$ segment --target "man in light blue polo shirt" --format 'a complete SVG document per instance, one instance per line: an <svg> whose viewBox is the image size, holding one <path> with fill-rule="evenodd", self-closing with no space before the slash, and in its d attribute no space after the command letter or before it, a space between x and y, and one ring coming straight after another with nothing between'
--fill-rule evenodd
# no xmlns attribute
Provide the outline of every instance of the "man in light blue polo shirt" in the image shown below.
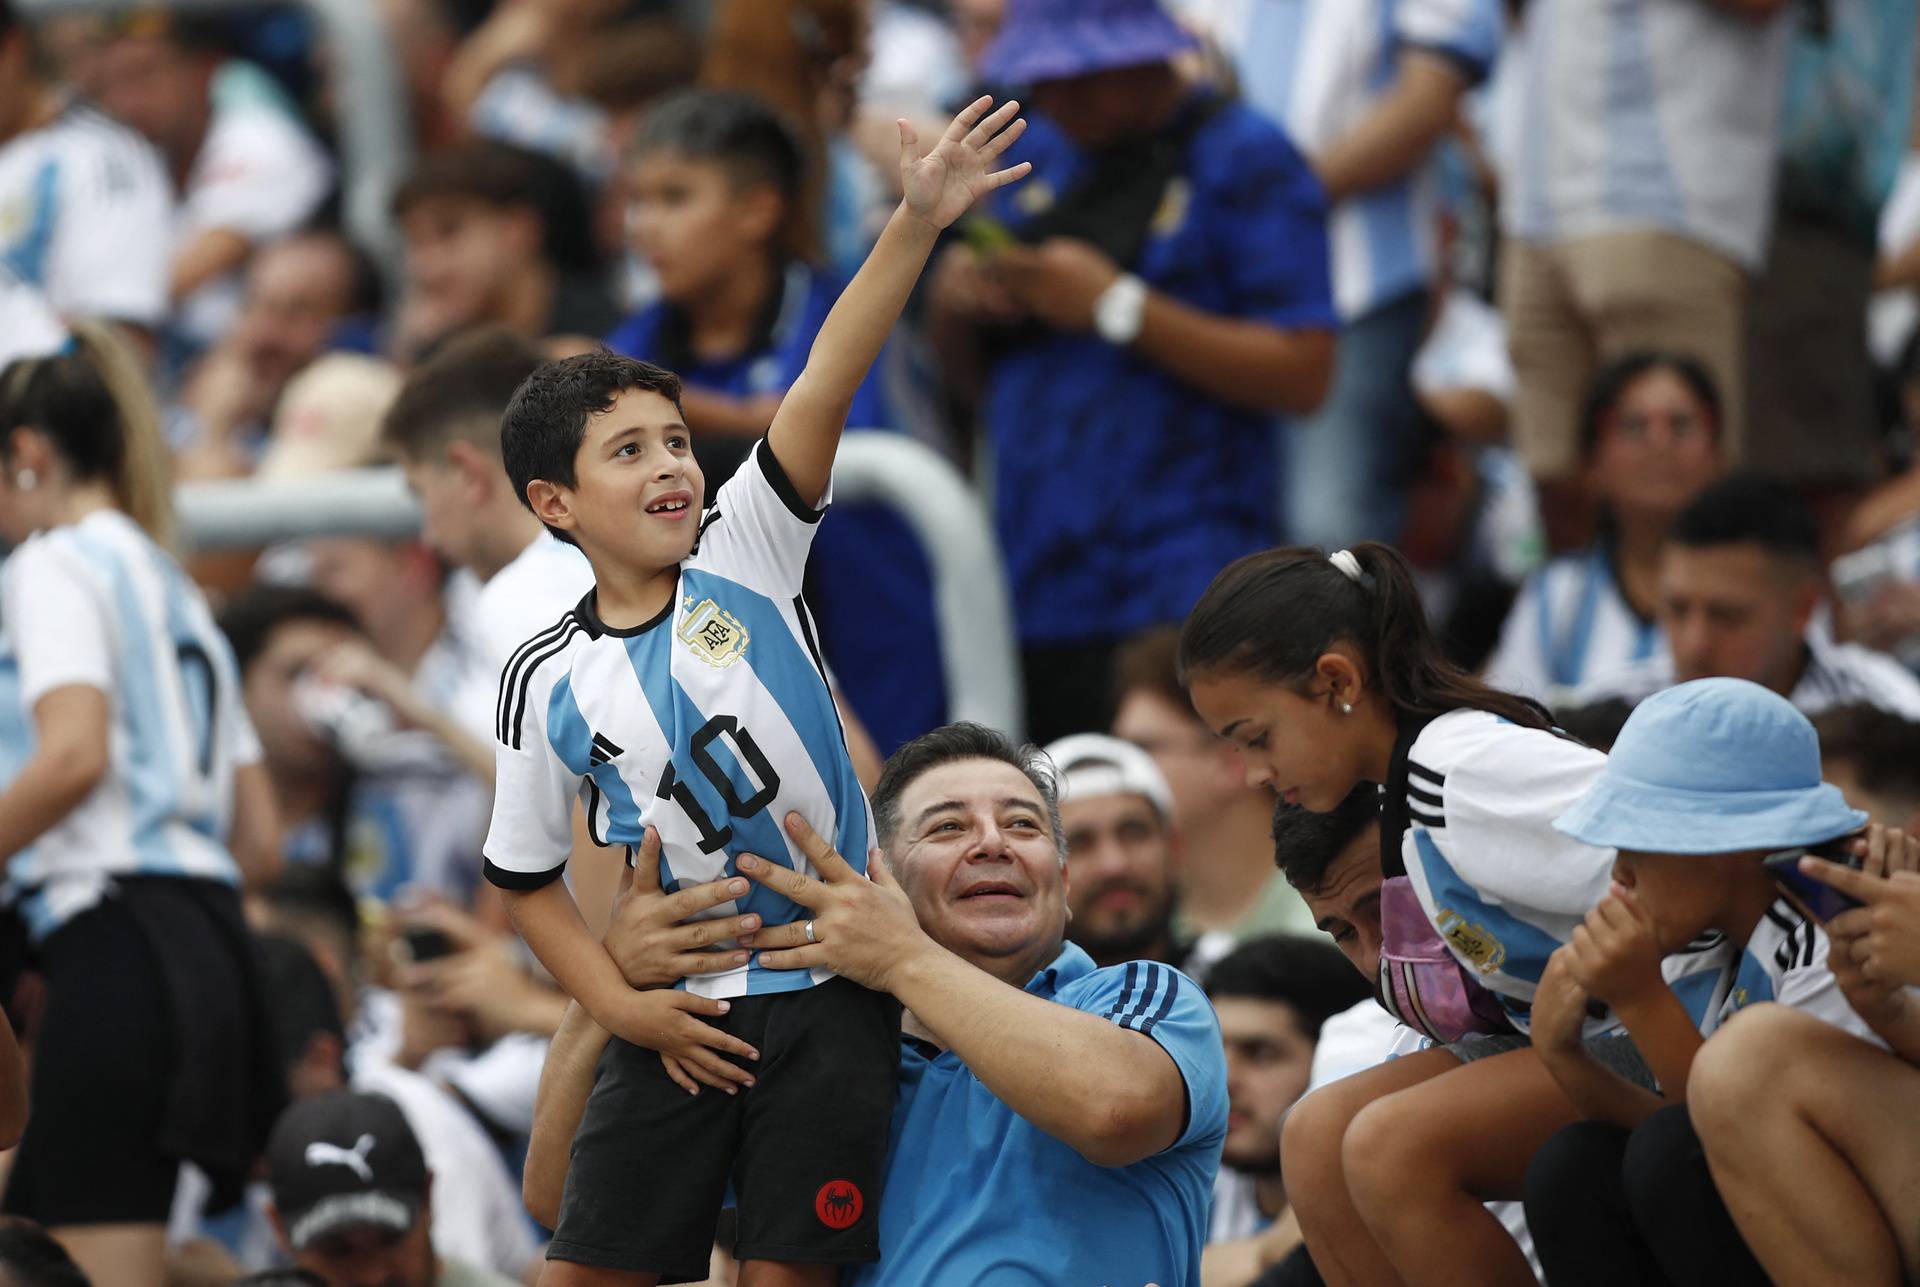
<svg viewBox="0 0 1920 1287"><path fill-rule="evenodd" d="M855 1270L851 1284L1197 1286L1213 1183L1226 1130L1225 1068L1219 1026L1201 987L1171 967L1141 960L1097 969L1082 949L1066 943L1064 852L1052 773L1040 753L977 725L957 723L910 742L892 757L872 800L885 859L873 861L871 880L852 871L809 831L792 830L824 878L818 882L764 862L741 869L815 912L814 920L749 936L767 967L822 966L894 995L906 1006L899 1091L881 1208L881 1261Z"/></svg>
<svg viewBox="0 0 1920 1287"><path fill-rule="evenodd" d="M869 857L871 879L856 873L794 814L787 828L824 878L819 881L743 856L740 871L812 910L815 919L740 937L768 968L827 967L905 1004L899 1090L882 1193L863 1193L845 1180L791 1195L824 1222L850 1220L879 1200L881 1261L855 1269L846 1281L859 1287L1079 1287L1198 1287L1212 1189L1227 1128L1226 1072L1220 1028L1201 987L1171 967L1141 960L1097 968L1081 948L1065 943L1067 878L1054 775L1043 754L976 724L953 724L909 742L891 757L872 799L881 849ZM525 1189L532 1211L558 1206L567 1155L606 1038L574 1007L553 1044L541 1085ZM744 881L726 880L673 893L635 892L624 901L607 944L631 983L643 987L698 963L686 950L711 939L710 927L672 921L744 893Z"/></svg>

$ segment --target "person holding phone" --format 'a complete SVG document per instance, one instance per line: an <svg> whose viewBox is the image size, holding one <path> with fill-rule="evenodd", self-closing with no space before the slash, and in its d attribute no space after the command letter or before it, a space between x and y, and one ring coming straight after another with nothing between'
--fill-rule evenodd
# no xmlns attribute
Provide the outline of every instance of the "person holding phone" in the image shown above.
<svg viewBox="0 0 1920 1287"><path fill-rule="evenodd" d="M1797 862L1809 849L1880 869L1914 844L1900 832L1868 824L1821 775L1817 734L1786 698L1748 681L1716 677L1684 684L1650 698L1629 717L1599 779L1554 825L1575 840L1617 850L1611 889L1551 959L1533 1001L1534 1048L1585 1119L1558 1132L1538 1151L1527 1173L1527 1218L1548 1279L1556 1285L1765 1281L1708 1176L1689 1117L1688 1076L1721 1025L1749 1006L1774 1001L1811 1021L1863 1037L1869 1030L1828 969L1829 938L1805 898L1786 882L1778 857ZM1659 1082L1658 1093L1631 1083L1594 1061L1579 1037L1593 1001L1617 1015Z"/></svg>
<svg viewBox="0 0 1920 1287"><path fill-rule="evenodd" d="M1920 842L1906 836L1855 870L1811 855L1798 860L1803 875L1831 886L1858 904L1826 923L1831 945L1827 963L1837 986L1874 1040L1863 1039L1780 1005L1755 1006L1700 1053L1688 1086L1706 1159L1732 1217L1765 1273L1781 1284L1837 1282L1887 1284L1920 1280L1920 992Z"/></svg>

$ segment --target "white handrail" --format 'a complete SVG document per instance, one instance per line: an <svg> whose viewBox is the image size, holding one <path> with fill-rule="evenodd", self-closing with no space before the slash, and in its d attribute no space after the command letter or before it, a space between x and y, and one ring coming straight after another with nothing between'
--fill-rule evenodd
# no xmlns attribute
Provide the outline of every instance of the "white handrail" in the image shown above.
<svg viewBox="0 0 1920 1287"><path fill-rule="evenodd" d="M973 720L1021 737L1024 709L1010 597L989 517L974 490L946 460L920 443L893 432L859 431L846 434L833 471L836 500L879 503L897 510L921 542L931 567L949 719ZM276 542L326 535L408 536L418 531L419 512L396 468L378 468L340 472L297 481L244 480L182 484L175 497L183 543L194 549L255 548Z"/></svg>

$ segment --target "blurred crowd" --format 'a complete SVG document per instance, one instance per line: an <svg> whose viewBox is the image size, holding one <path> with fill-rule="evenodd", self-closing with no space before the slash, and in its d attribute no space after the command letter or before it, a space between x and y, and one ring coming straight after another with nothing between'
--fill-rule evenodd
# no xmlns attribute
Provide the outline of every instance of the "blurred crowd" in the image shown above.
<svg viewBox="0 0 1920 1287"><path fill-rule="evenodd" d="M1234 1106L1206 1283L1249 1283L1299 1244L1280 1177L1280 1117L1304 1091L1355 1068L1337 1020L1369 987L1310 935L1322 930L1370 976L1378 962L1378 881L1334 877L1343 853L1378 851L1377 828L1298 835L1189 701L1178 627L1224 565L1277 544L1397 546L1452 662L1550 708L1565 731L1604 750L1640 701L1688 680L1731 676L1772 690L1815 723L1827 779L1886 827L1920 825L1920 46L1910 0L1169 0L1186 34L1169 43L1109 0L383 0L367 9L396 76L401 169L366 222L371 171L337 37L303 7L73 9L0 0L0 494L6 543L24 543L41 464L14 435L38 415L90 415L27 368L80 357L119 372L106 414L152 420L163 459L102 465L126 490L218 480L284 483L397 464L421 507L418 537L350 534L181 556L232 656L274 824L238 862L275 1061L292 1102L261 1170L185 1163L163 1232L78 1198L68 1140L27 1136L39 1190L10 1186L4 1207L50 1224L128 1221L137 1239L71 1249L100 1283L226 1284L297 1261L328 1286L533 1283L546 1237L519 1195L544 1055L567 1009L481 878L504 666L593 586L585 561L528 514L501 471L497 424L516 387L543 361L604 346L678 371L698 457L715 489L764 433L834 300L898 203L898 118L930 140L979 91L1021 98L1034 178L995 194L951 231L852 410L848 429L908 436L963 473L984 503L1012 597L1028 737L1051 748L1066 790L1070 936L1101 965L1148 957L1206 978L1222 1022ZM820 528L807 590L861 777L950 714L932 560L898 511L853 501ZM406 1135L417 1170L374 1186L420 1192L398 1260L365 1280L343 1265L385 1253L297 1237L301 1136ZM78 1283L27 1225L0 1224L0 1279ZM25 1046L62 1011L33 969L14 968L9 1014ZM0 794L25 760L28 714L8 684L1 651ZM50 940L0 806L0 856L33 949ZM573 864L582 914L601 930L614 914L616 862ZM1113 7L1099 40L1048 39L1042 11ZM5 599L0 634L61 610L19 592Z"/></svg>

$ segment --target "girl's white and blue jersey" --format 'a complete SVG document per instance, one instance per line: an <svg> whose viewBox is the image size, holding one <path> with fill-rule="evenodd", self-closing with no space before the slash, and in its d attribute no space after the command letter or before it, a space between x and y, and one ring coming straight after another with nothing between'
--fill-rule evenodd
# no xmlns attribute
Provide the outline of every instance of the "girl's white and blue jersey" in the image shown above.
<svg viewBox="0 0 1920 1287"><path fill-rule="evenodd" d="M1603 543L1589 550L1555 559L1528 578L1508 615L1497 646L1486 667L1485 678L1492 686L1552 704L1566 699L1595 678L1641 663L1666 652L1666 639L1658 623L1640 615L1621 592L1612 553Z"/></svg>
<svg viewBox="0 0 1920 1287"><path fill-rule="evenodd" d="M229 849L235 769L259 761L261 750L245 711L235 661L201 594L176 561L123 513L104 510L30 538L0 565L0 790L17 776L34 750L32 707L52 690L75 684L100 689L110 701L109 766L101 782L75 809L7 864L5 887L37 941L105 896L117 876L187 876L237 884L240 876Z"/></svg>
<svg viewBox="0 0 1920 1287"><path fill-rule="evenodd" d="M595 843L638 849L649 824L661 833L660 877L666 890L735 875L737 854L748 853L813 873L781 823L789 811L799 812L857 870L864 871L873 829L870 808L854 772L800 588L811 540L824 509L804 504L764 440L702 515L695 551L681 564L674 598L656 619L631 629L610 629L595 615L592 596L520 648L500 677L495 811L485 848L487 877L502 888L532 890L560 876L570 851L573 800L582 799ZM796 990L833 977L829 972L764 970L756 953L744 968L685 980L682 985L705 996L726 997ZM805 917L797 905L756 883L746 898L714 908L711 917L756 913L771 927Z"/></svg>
<svg viewBox="0 0 1920 1287"><path fill-rule="evenodd" d="M1615 851L1578 843L1554 829L1551 823L1587 792L1604 767L1605 755L1557 733L1516 725L1488 712L1462 708L1425 724L1405 751L1405 807L1409 825L1402 838L1403 864L1425 913L1463 966L1504 1004L1518 1029L1527 1030L1532 998L1547 961L1608 891ZM1613 1024L1592 1020L1592 1032L1608 1031Z"/></svg>

